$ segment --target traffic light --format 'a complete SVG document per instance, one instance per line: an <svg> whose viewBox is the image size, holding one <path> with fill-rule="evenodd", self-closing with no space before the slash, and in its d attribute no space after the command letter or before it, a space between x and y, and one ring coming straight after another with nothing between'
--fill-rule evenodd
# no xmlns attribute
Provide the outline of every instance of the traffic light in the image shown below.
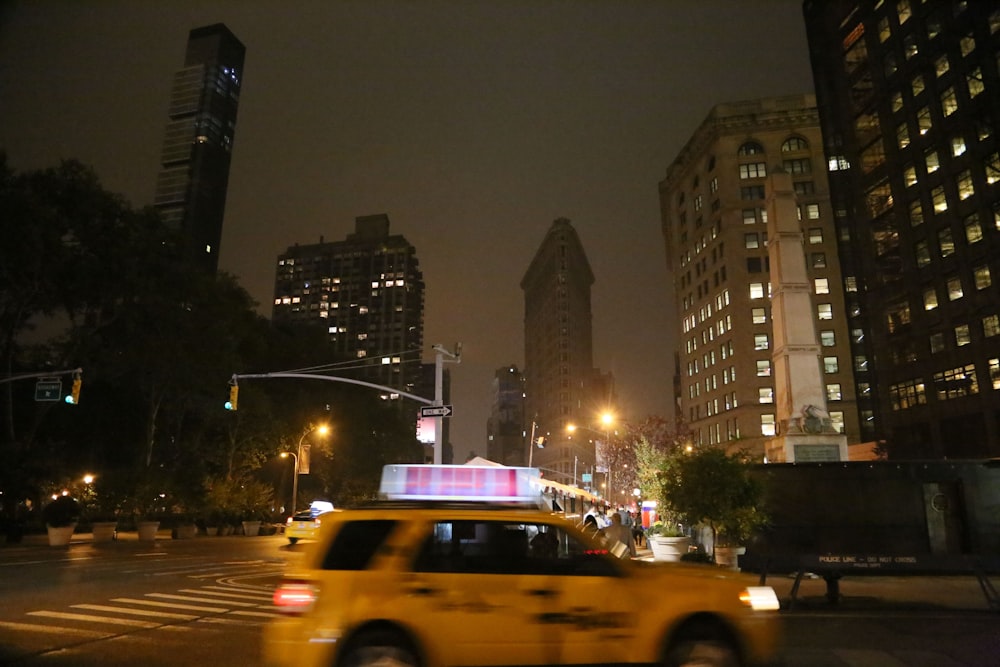
<svg viewBox="0 0 1000 667"><path fill-rule="evenodd" d="M82 378L79 376L75 376L73 380L71 391L65 398L65 402L69 404L75 405L79 403L79 397L82 385Z"/></svg>
<svg viewBox="0 0 1000 667"><path fill-rule="evenodd" d="M238 404L238 386L234 384L230 385L230 396L229 400L225 404L225 408L228 410L236 411Z"/></svg>

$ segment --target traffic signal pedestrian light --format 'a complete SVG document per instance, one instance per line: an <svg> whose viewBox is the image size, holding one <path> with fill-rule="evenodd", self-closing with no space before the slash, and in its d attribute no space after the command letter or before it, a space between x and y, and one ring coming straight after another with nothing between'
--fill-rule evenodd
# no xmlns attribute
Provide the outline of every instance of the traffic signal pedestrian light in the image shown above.
<svg viewBox="0 0 1000 667"><path fill-rule="evenodd" d="M82 385L82 377L76 376L73 380L70 394L66 396L65 401L66 403L75 405L79 403L79 397Z"/></svg>
<svg viewBox="0 0 1000 667"><path fill-rule="evenodd" d="M225 408L228 410L236 411L238 404L238 386L234 384L230 386L230 396L229 400L225 404Z"/></svg>

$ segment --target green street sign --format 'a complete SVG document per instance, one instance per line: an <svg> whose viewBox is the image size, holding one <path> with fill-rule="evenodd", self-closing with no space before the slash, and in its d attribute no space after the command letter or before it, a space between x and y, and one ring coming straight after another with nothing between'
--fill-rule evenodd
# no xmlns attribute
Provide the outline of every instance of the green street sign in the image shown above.
<svg viewBox="0 0 1000 667"><path fill-rule="evenodd" d="M62 384L60 379L56 378L43 378L36 381L35 392L35 401L59 401L62 394Z"/></svg>

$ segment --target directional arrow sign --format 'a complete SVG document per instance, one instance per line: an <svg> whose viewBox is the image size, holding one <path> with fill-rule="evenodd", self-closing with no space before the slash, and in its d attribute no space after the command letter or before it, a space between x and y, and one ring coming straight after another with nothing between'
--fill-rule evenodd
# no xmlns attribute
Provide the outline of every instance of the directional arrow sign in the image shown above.
<svg viewBox="0 0 1000 667"><path fill-rule="evenodd" d="M452 415L453 411L453 407L450 405L442 405L440 406L421 406L420 411L421 417L448 417Z"/></svg>

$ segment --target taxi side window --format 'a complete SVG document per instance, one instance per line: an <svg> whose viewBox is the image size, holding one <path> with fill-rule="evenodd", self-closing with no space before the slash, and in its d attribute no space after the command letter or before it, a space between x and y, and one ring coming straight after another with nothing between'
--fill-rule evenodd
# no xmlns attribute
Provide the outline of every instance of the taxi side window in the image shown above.
<svg viewBox="0 0 1000 667"><path fill-rule="evenodd" d="M345 523L337 533L324 558L322 566L322 570L364 570L373 555L397 523L391 520L364 520Z"/></svg>
<svg viewBox="0 0 1000 667"><path fill-rule="evenodd" d="M436 524L421 549L414 563L414 570L418 572L438 572L483 574L609 576L615 574L615 568L603 558L594 554L584 545L558 527L542 524L513 524L497 521L443 521Z"/></svg>

